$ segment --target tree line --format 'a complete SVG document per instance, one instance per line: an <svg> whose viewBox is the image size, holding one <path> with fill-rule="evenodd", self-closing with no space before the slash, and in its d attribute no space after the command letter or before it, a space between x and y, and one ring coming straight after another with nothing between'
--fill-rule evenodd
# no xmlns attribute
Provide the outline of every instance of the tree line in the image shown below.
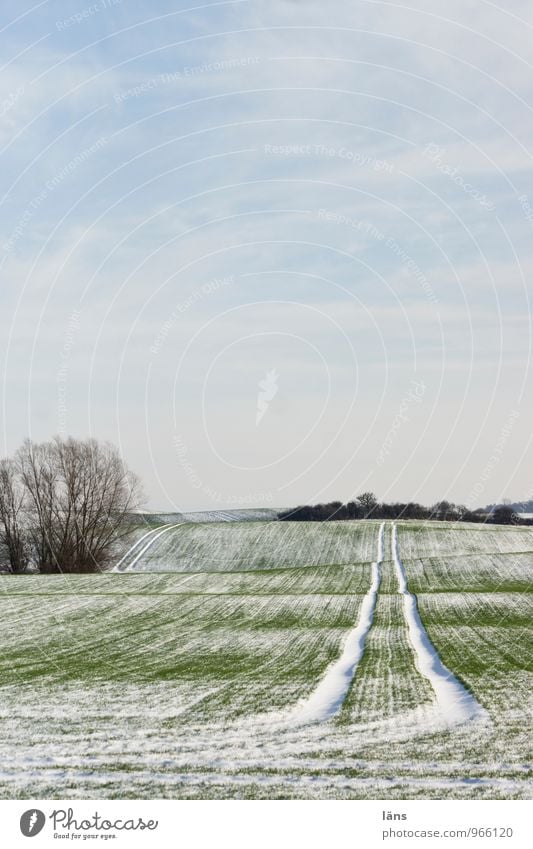
<svg viewBox="0 0 533 849"><path fill-rule="evenodd" d="M302 505L295 508L281 511L277 518L282 521L328 521L370 519L383 519L387 520L402 519L431 520L459 522L506 524L533 524L530 520L520 519L511 506L505 505L495 506L489 514L484 509L469 510L465 505L458 505L445 500L438 502L431 507L426 507L416 502L400 503L380 503L373 492L365 492L352 501L345 503L337 501L315 505Z"/></svg>
<svg viewBox="0 0 533 849"><path fill-rule="evenodd" d="M140 504L142 496L139 478L128 469L114 446L91 439L82 440L55 438L50 441L37 444L27 439L14 456L0 461L0 568L18 574L32 569L47 573L93 572L101 570L108 562L118 538L129 533L129 523L124 520Z"/></svg>

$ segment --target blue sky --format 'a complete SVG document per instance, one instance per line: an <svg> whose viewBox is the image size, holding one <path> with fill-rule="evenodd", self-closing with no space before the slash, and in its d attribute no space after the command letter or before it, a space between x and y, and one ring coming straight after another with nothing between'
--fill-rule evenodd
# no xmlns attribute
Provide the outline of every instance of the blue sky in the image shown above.
<svg viewBox="0 0 533 849"><path fill-rule="evenodd" d="M409 9L396 2L238 2L197 5L100 0L88 2L3 3L0 116L0 294L3 377L2 450L9 454L27 434L42 440L57 432L111 439L144 480L150 507L175 509L268 505L350 498L368 487L384 498L430 502L442 496L472 505L531 496L530 287L533 258L532 94L530 49L533 14L527 3L412 2ZM266 414L256 423L261 384L272 371Z"/></svg>

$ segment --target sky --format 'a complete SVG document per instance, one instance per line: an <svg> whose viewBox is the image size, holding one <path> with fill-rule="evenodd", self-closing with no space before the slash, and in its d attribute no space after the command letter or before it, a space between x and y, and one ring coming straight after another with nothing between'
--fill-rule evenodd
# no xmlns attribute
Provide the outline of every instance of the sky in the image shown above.
<svg viewBox="0 0 533 849"><path fill-rule="evenodd" d="M532 497L531 282L533 267L533 7L523 0L499 4L482 0L410 0L409 4L371 0L238 0L210 3L117 0L37 2L3 0L0 13L0 363L2 367L2 454L11 454L26 436L38 441L69 434L112 441L144 483L147 508L161 510L281 507L351 498L370 489L382 500L433 502L442 497L471 507Z"/></svg>

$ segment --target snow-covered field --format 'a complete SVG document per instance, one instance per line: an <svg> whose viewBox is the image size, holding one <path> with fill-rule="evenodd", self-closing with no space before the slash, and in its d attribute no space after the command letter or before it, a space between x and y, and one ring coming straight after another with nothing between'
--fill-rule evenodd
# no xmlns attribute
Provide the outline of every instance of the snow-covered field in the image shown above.
<svg viewBox="0 0 533 849"><path fill-rule="evenodd" d="M174 515L158 523L177 527L154 531L128 552L119 571L92 576L0 576L0 795L4 797L107 798L155 797L340 798L522 798L531 796L530 729L533 685L531 640L533 531L370 522L313 524L249 522L195 524Z"/></svg>
<svg viewBox="0 0 533 849"><path fill-rule="evenodd" d="M204 523L181 522L177 519L178 524L171 523L144 532L126 552L122 553L117 569L121 571L190 571L239 571L349 564L357 562L370 562L376 555L376 535L379 523L366 522L348 523L344 521L306 524L304 534L301 523L254 521L240 522L212 521Z"/></svg>

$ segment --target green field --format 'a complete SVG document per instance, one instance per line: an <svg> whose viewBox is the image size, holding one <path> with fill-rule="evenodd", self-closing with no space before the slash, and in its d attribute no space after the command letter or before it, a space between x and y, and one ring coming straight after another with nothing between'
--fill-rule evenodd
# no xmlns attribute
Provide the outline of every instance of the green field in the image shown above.
<svg viewBox="0 0 533 849"><path fill-rule="evenodd" d="M185 523L163 534L127 569L150 540L149 536L124 560L125 571L93 575L0 576L1 695L0 794L3 798L523 798L531 796L532 593L533 531L461 525L398 523L398 542L410 592L414 593L424 628L442 663L466 689L481 712L464 723L442 708L412 640L392 548L392 523L385 523L377 594L362 654L337 709L323 721L302 722L299 712L337 661L368 604L378 552L379 522L335 523L215 522L203 524Z"/></svg>

